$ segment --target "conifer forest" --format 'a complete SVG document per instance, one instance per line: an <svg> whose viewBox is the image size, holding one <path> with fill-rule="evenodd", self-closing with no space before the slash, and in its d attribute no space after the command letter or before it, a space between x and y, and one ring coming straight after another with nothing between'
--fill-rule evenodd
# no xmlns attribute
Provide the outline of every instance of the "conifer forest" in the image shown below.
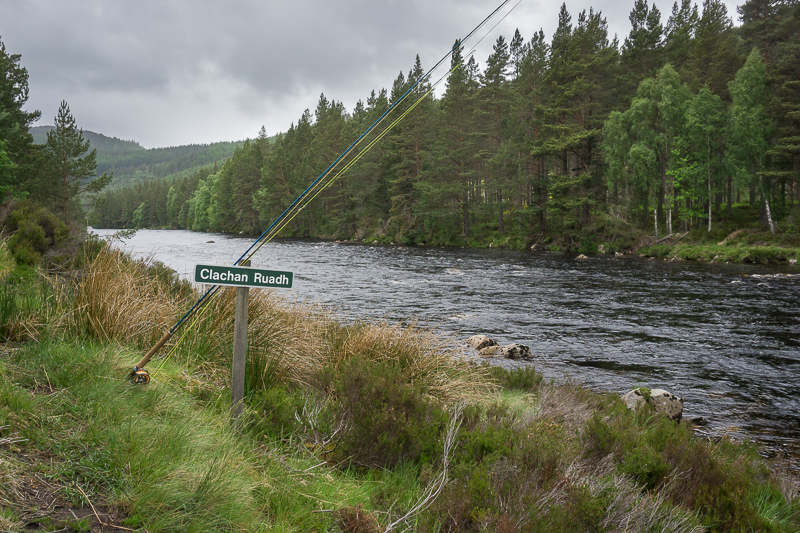
<svg viewBox="0 0 800 533"><path fill-rule="evenodd" d="M659 235L715 226L719 217L729 216L738 203L757 211L760 224L774 233L777 222L790 213L800 198L800 4L795 0L749 0L731 14L720 0L705 0L700 8L688 0L676 2L664 18L655 3L637 0L629 14L632 30L621 39L609 34L604 14L591 10L572 13L562 4L555 33L548 42L542 30L520 28L511 36L498 36L484 66L456 44L450 71L440 89L421 101L403 120L353 163L284 229L282 236L366 240L401 244L526 246L558 242L566 247L628 231ZM237 147L232 157L186 175L154 179L99 194L90 224L115 228L173 228L251 234L261 233L344 150L427 70L419 55L409 70L398 74L391 87L373 90L351 110L323 94L313 110L306 110L288 130L270 137L265 130ZM413 88L418 97L430 91L430 80Z"/></svg>

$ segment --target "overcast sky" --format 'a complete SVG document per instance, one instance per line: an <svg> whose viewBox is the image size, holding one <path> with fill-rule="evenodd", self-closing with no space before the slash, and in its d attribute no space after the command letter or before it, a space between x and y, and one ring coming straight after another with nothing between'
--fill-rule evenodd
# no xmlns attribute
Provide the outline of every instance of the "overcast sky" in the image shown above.
<svg viewBox="0 0 800 533"><path fill-rule="evenodd" d="M39 109L43 116L35 125L51 125L61 100L67 100L80 128L135 141L148 148L253 138L263 124L270 135L286 130L307 108L313 111L321 93L351 109L359 99L366 100L372 89L389 88L400 71L408 73L418 53L426 71L447 52L457 38L466 34L498 6L501 0L380 0L239 0L233 1L181 0L0 0L0 37L9 53L22 55L22 65L28 69L30 91L27 109ZM517 27L526 41L541 27L549 40L556 25L560 2L524 0L484 38L475 55L482 66L499 34L509 41ZM566 4L574 23L580 10L592 8L607 17L610 40L616 33L622 42L631 28L627 17L635 1L567 0ZM674 0L656 2L665 25ZM726 1L731 18L738 24L736 2ZM500 20L497 16L479 36Z"/></svg>

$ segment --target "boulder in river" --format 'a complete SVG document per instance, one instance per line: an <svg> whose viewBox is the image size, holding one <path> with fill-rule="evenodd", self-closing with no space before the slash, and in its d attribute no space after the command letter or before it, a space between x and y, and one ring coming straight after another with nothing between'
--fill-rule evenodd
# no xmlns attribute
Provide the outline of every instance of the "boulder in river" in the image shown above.
<svg viewBox="0 0 800 533"><path fill-rule="evenodd" d="M577 256L576 259L583 260L588 259L587 255L581 254Z"/></svg>
<svg viewBox="0 0 800 533"><path fill-rule="evenodd" d="M674 395L663 389L654 389L638 388L629 392L621 397L629 409L634 410L638 409L643 404L648 403L652 405L657 413L663 414L672 420L680 421L683 413L683 401L681 397Z"/></svg>
<svg viewBox="0 0 800 533"><path fill-rule="evenodd" d="M493 346L497 346L497 342L484 335L475 335L466 340L466 342L473 350L479 351L485 348Z"/></svg>
<svg viewBox="0 0 800 533"><path fill-rule="evenodd" d="M531 355L530 348L524 345L516 343L502 346L495 345L488 346L478 351L479 355L482 357L502 357L514 360L519 359L530 359Z"/></svg>

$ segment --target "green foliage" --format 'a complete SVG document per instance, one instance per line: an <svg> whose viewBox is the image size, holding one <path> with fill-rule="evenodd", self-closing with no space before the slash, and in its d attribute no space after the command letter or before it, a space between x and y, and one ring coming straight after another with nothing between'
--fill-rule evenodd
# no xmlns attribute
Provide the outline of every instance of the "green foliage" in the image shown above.
<svg viewBox="0 0 800 533"><path fill-rule="evenodd" d="M10 203L12 208L2 223L6 231L12 233L7 242L8 247L18 264L34 265L38 263L42 255L52 248L65 242L69 233L68 227L57 219L52 213L28 200L17 203Z"/></svg>
<svg viewBox="0 0 800 533"><path fill-rule="evenodd" d="M18 197L24 197L28 190L27 183L39 169L32 137L28 132L28 128L40 117L40 111L24 111L29 92L27 69L21 66L21 56L17 54L9 54L4 43L0 40L0 202L5 201L9 192Z"/></svg>
<svg viewBox="0 0 800 533"><path fill-rule="evenodd" d="M53 484L64 487L63 496L74 505L86 504L78 486L96 503L100 494L125 506L128 515L127 524L155 531L225 531L241 529L255 520L255 507L251 496L252 482L241 468L243 457L236 442L221 431L213 429L208 420L182 395L164 390L133 388L119 377L132 354L107 349L100 352L94 347L47 342L14 356L11 362L24 373L17 386L33 390L44 386L53 391L70 391L56 396L37 396L28 409L11 413L13 425L29 440L25 445L28 453L37 456L46 452L55 461L39 475ZM49 423L41 426L33 421L45 416ZM50 437L50 430L63 436L55 442ZM77 422L83 431L75 431L70 427ZM7 417L9 407L3 405L0 409Z"/></svg>
<svg viewBox="0 0 800 533"><path fill-rule="evenodd" d="M26 327L20 327L20 322L24 322L29 316L35 316L47 307L48 299L52 297L52 290L48 285L40 282L36 270L22 262L0 282L0 341L14 341L27 340L29 332Z"/></svg>
<svg viewBox="0 0 800 533"><path fill-rule="evenodd" d="M348 428L338 440L336 455L356 465L377 468L393 467L402 463L428 464L440 455L440 436L447 418L439 405L425 396L424 391L407 379L399 367L392 363L374 363L366 359L354 358L344 364L332 384L332 393L336 400L329 403L328 424L331 429L343 422Z"/></svg>
<svg viewBox="0 0 800 533"><path fill-rule="evenodd" d="M529 366L508 370L500 366L493 365L489 365L489 370L491 375L499 384L503 389L530 392L535 391L544 382L544 378L542 374L537 372L533 366Z"/></svg>

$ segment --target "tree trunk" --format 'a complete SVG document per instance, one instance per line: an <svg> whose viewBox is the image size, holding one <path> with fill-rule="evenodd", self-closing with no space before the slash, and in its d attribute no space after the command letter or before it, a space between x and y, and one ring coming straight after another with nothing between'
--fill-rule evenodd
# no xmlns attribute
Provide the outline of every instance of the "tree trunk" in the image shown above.
<svg viewBox="0 0 800 533"><path fill-rule="evenodd" d="M465 237L468 237L470 232L470 228L468 195L468 191L465 187L463 194L462 210L463 224L463 232Z"/></svg>
<svg viewBox="0 0 800 533"><path fill-rule="evenodd" d="M504 231L503 205L502 191L498 191L498 230L501 235Z"/></svg>
<svg viewBox="0 0 800 533"><path fill-rule="evenodd" d="M730 175L728 176L727 197L727 210L729 217L732 215L732 188L733 190L732 181L732 176Z"/></svg>
<svg viewBox="0 0 800 533"><path fill-rule="evenodd" d="M763 205L765 206L766 218L768 224L770 229L771 233L775 234L776 230L774 223L772 219L769 201L769 198L764 189L763 178L759 175L759 183L763 200Z"/></svg>
<svg viewBox="0 0 800 533"><path fill-rule="evenodd" d="M655 237L658 238L658 208L657 206L654 210L654 221L655 233Z"/></svg>
<svg viewBox="0 0 800 533"><path fill-rule="evenodd" d="M711 175L710 170L710 166L709 164L708 179L708 192L709 196L708 205L708 231L711 232L712 228L712 204L711 200L712 192Z"/></svg>

